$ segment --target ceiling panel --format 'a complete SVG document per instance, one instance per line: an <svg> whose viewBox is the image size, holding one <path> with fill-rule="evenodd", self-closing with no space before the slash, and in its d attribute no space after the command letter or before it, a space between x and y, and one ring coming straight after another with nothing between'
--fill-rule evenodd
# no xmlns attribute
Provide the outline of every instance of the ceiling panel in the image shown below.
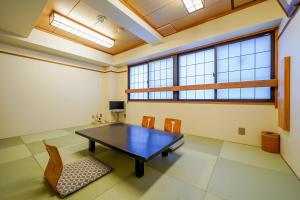
<svg viewBox="0 0 300 200"><path fill-rule="evenodd" d="M125 0L125 2L131 5L136 9L137 9L142 16L144 16L148 15L158 9L161 8L174 1L177 1L175 0L144 0L140 1L134 0Z"/></svg>
<svg viewBox="0 0 300 200"><path fill-rule="evenodd" d="M206 7L200 11L196 12L193 13L177 20L170 23L178 30L182 30L184 29L200 23L202 21L198 20L200 19L203 21L214 17L231 10L231 1L229 0L221 0L223 1L213 0L215 1L211 1L211 3L206 5Z"/></svg>
<svg viewBox="0 0 300 200"><path fill-rule="evenodd" d="M98 22L97 16L102 14L94 9L86 5L83 1L75 0L49 0L47 5L43 12L43 13L36 25L37 28L56 35L82 44L111 54L116 54L121 52L135 47L139 45L144 44L144 41L140 39L131 33L121 27L115 22L111 19L107 18L104 23ZM94 43L82 38L76 36L67 32L54 27L49 24L49 17L53 10L64 15L89 27L115 40L115 46L112 48L107 48Z"/></svg>
<svg viewBox="0 0 300 200"><path fill-rule="evenodd" d="M186 9L182 5L182 1L180 0L175 0L165 6L153 12L149 15L145 16L146 19L156 28L158 28L167 24L171 22L181 18L188 15L188 13Z"/></svg>

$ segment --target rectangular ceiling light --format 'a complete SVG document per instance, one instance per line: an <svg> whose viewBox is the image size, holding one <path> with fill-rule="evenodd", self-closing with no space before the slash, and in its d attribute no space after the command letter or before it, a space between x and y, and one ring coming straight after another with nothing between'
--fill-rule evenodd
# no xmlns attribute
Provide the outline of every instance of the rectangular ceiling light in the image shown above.
<svg viewBox="0 0 300 200"><path fill-rule="evenodd" d="M59 14L55 12L53 12L50 17L50 25L54 26L58 28L71 33L78 36L86 39L103 46L110 48L114 46L115 42L114 40L95 31L78 23Z"/></svg>
<svg viewBox="0 0 300 200"><path fill-rule="evenodd" d="M200 9L204 8L204 0L182 0L185 6L189 13L191 13Z"/></svg>

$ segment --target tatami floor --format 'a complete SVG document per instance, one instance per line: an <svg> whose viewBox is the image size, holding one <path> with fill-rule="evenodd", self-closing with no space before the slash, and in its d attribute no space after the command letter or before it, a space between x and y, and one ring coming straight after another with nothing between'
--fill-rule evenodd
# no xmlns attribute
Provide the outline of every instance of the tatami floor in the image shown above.
<svg viewBox="0 0 300 200"><path fill-rule="evenodd" d="M167 158L158 157L146 165L144 177L138 179L133 175L134 161L122 154L97 145L97 150L93 153L87 152L88 140L74 134L75 129L83 129L91 126L83 126L68 129L45 132L7 139L0 140L0 199L59 199L52 191L43 177L43 170L49 159L41 140L46 139L48 143L58 146L64 162L68 163L82 158L91 155L113 167L114 171L70 196L65 199L129 200L140 199L161 199L166 200L170 199L221 200L300 200L300 182L279 155L270 154L260 150L260 148L189 135L185 135L185 144L175 152L170 154Z"/></svg>

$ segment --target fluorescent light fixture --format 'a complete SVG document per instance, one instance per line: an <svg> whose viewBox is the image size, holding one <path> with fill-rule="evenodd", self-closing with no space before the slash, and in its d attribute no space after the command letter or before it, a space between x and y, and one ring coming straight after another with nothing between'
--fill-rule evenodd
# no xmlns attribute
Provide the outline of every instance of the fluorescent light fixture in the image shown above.
<svg viewBox="0 0 300 200"><path fill-rule="evenodd" d="M200 9L204 8L204 0L182 0L188 12L191 13Z"/></svg>
<svg viewBox="0 0 300 200"><path fill-rule="evenodd" d="M58 28L73 34L86 39L103 46L109 48L113 47L115 45L115 41L114 40L95 31L70 19L67 18L55 12L53 12L50 17L50 25L54 26Z"/></svg>

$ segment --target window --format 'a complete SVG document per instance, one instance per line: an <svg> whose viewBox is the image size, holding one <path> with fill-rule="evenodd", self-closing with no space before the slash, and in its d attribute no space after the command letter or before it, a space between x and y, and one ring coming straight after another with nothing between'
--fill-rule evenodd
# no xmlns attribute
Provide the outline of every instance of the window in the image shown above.
<svg viewBox="0 0 300 200"><path fill-rule="evenodd" d="M166 58L153 61L144 64L132 66L129 69L129 81L130 89L158 88L165 87L173 87L173 67L174 69L173 62L173 57L168 57L170 58ZM139 100L150 99L154 100L165 99L173 99L173 92L162 91L164 92L161 92L130 93L129 98L133 100Z"/></svg>
<svg viewBox="0 0 300 200"><path fill-rule="evenodd" d="M129 67L129 89L146 89L147 92L137 93L129 93L128 98L134 100L179 100L186 101L190 100L203 101L273 101L273 87L276 87L276 82L272 81L274 77L274 53L273 49L274 39L274 32L268 32L241 39L212 46L197 50L168 57ZM171 91L166 91L162 89L154 91L147 91L148 88L163 88L166 87L173 87ZM252 88L244 87L243 82L247 82L247 86L252 83ZM265 81L262 85L258 81ZM235 88L231 83L240 88Z"/></svg>
<svg viewBox="0 0 300 200"><path fill-rule="evenodd" d="M131 89L141 89L148 88L148 65L146 64L143 64L139 65L130 67L129 72L129 78L130 82L129 87ZM148 99L148 93L130 93L130 99Z"/></svg>
<svg viewBox="0 0 300 200"><path fill-rule="evenodd" d="M208 49L204 50L179 56L179 86L189 85L210 84L215 82L214 73L215 75L215 56L214 49ZM179 91L179 99L214 99L214 90L191 90L187 91Z"/></svg>
<svg viewBox="0 0 300 200"><path fill-rule="evenodd" d="M149 88L171 87L173 86L173 58L171 57L172 58L163 59L154 61L149 63ZM150 92L149 95L149 99L173 99L173 92Z"/></svg>

